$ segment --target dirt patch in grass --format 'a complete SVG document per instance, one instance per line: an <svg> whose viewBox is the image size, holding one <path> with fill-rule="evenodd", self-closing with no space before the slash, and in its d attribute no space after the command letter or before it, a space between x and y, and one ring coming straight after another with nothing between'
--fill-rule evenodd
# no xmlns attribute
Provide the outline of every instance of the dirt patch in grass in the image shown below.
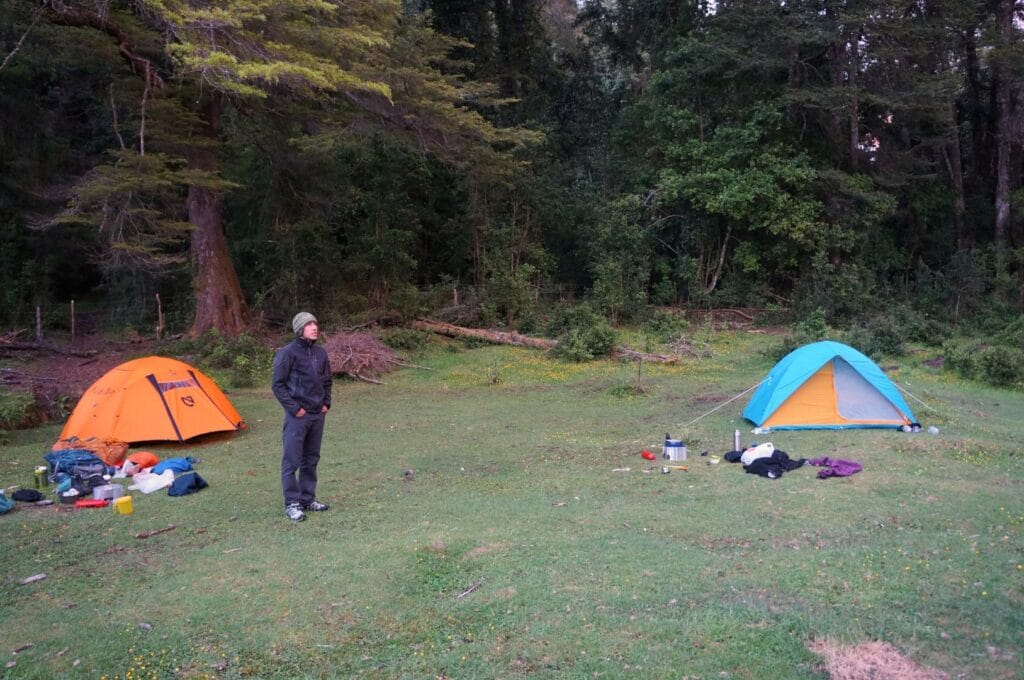
<svg viewBox="0 0 1024 680"><path fill-rule="evenodd" d="M131 356L139 356L148 352L150 342L106 342L98 338L82 338L73 345L68 343L48 345L40 345L38 349L24 348L16 352L4 351L4 345L0 342L0 368L3 374L2 390L29 392L34 403L25 412L23 417L8 424L11 429L23 429L36 426L42 423L63 420L68 414L88 387L105 373Z"/></svg>
<svg viewBox="0 0 1024 680"><path fill-rule="evenodd" d="M467 554L468 557L476 557L488 554L494 552L507 550L511 545L507 542L503 541L501 542L488 544L479 546L468 551Z"/></svg>
<svg viewBox="0 0 1024 680"><path fill-rule="evenodd" d="M843 645L827 639L816 639L807 646L809 650L824 659L824 670L832 680L948 680L948 674L942 671L922 666L902 654L886 642L880 641L863 642L856 645Z"/></svg>
<svg viewBox="0 0 1024 680"><path fill-rule="evenodd" d="M733 551L738 548L746 550L752 547L753 543L751 540L743 538L720 537L700 536L697 541L705 551Z"/></svg>

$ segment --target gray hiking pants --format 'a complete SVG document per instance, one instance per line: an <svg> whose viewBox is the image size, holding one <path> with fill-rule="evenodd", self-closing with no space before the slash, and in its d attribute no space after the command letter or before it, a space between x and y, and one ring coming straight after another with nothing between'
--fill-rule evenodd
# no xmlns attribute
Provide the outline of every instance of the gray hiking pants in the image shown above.
<svg viewBox="0 0 1024 680"><path fill-rule="evenodd" d="M281 467L281 477L285 506L296 503L306 506L316 498L317 476L317 467L320 456L320 450L325 418L323 412L297 417L291 414L285 414L283 429L283 453Z"/></svg>

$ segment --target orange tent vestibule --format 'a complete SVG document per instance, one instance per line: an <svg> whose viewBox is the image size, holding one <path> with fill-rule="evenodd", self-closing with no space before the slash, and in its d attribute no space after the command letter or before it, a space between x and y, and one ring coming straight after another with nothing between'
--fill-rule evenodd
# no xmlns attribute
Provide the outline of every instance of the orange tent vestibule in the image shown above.
<svg viewBox="0 0 1024 680"><path fill-rule="evenodd" d="M104 441L115 440L129 443L148 441L184 441L206 433L237 430L244 424L241 416L214 381L190 365L170 358L152 356L126 362L106 373L85 392L63 429L60 438L76 437L82 440L92 437Z"/></svg>

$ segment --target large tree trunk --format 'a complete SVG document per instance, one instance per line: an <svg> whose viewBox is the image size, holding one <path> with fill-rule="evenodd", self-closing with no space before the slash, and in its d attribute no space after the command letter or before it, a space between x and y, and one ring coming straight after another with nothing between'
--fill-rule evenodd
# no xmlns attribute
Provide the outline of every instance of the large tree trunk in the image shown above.
<svg viewBox="0 0 1024 680"><path fill-rule="evenodd" d="M997 146L994 241L998 266L1002 268L1005 257L1008 227L1010 220L1010 159L1012 138L1011 95L1011 77L1005 61L1008 57L1004 55L996 70L996 142ZM1000 37L1000 47L1007 52L1012 44L1013 31L1014 0L1000 0L997 9L997 25Z"/></svg>
<svg viewBox="0 0 1024 680"><path fill-rule="evenodd" d="M965 58L966 109L965 113L969 126L970 135L967 173L966 180L973 194L979 193L976 187L984 185L989 174L987 140L987 128L983 114L981 74L980 61L973 26L963 32L963 42Z"/></svg>
<svg viewBox="0 0 1024 680"><path fill-rule="evenodd" d="M229 334L239 334L244 330L247 312L235 269L229 255L222 222L221 190L207 186L191 186L188 195L189 220L193 227L191 249L196 268L195 288L196 312L192 333L199 334L212 327ZM115 40L119 52L135 73L146 73L146 86L163 87L159 70L134 43L130 32L104 13L54 4L52 8L54 24L91 28L101 31ZM205 171L215 176L219 173L220 165L217 149L223 101L219 94L212 93L203 101L201 113L205 126L202 132L204 139L190 151L189 168Z"/></svg>
<svg viewBox="0 0 1024 680"><path fill-rule="evenodd" d="M195 336L213 328L230 335L237 335L245 329L247 310L234 266L230 258L222 221L222 197L220 189L193 185L189 190L188 199L189 220L193 227L191 250L196 269L194 284L195 290L195 318L191 332ZM220 171L220 163L216 142L219 137L223 101L219 94L212 93L203 101L201 114L205 122L203 133L206 143L197 144L190 153L189 161L190 168L216 174Z"/></svg>
<svg viewBox="0 0 1024 680"><path fill-rule="evenodd" d="M856 172L859 165L860 148L859 119L860 114L857 88L860 59L859 46L860 35L859 31L854 31L848 46L849 57L847 74L850 91L849 106L849 151L850 167L852 171Z"/></svg>
<svg viewBox="0 0 1024 680"><path fill-rule="evenodd" d="M954 207L953 216L955 228L955 236L958 249L963 250L969 249L972 245L973 239L967 230L965 218L965 195L960 144L960 138L955 104L951 99L948 104L949 118L949 131L944 153L950 181L954 194Z"/></svg>

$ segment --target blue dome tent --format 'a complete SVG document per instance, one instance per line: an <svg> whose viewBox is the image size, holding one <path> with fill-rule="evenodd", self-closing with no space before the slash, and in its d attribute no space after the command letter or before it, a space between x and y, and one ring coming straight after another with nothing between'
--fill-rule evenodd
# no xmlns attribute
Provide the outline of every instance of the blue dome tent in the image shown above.
<svg viewBox="0 0 1024 680"><path fill-rule="evenodd" d="M915 423L914 415L894 384L872 360L860 352L844 344L832 341L820 341L798 348L779 361L763 381L743 412L743 417L759 427L781 430L805 429L896 428Z"/></svg>

